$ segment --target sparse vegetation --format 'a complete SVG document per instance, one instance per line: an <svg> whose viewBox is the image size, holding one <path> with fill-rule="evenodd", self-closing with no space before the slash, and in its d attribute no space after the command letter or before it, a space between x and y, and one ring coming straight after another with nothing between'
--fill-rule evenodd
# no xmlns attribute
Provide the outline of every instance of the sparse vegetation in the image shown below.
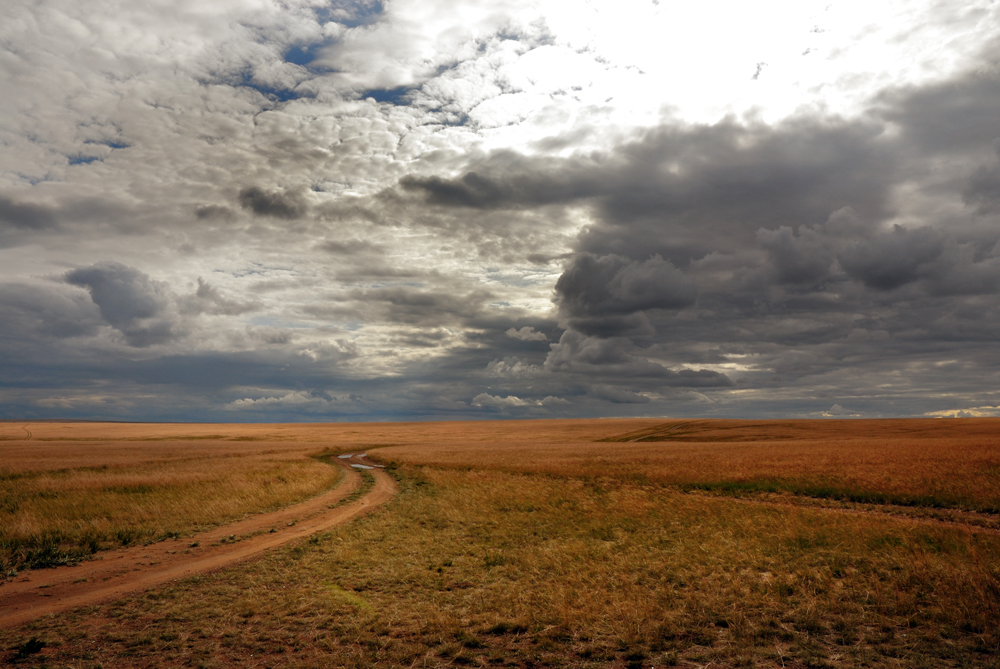
<svg viewBox="0 0 1000 669"><path fill-rule="evenodd" d="M374 477L370 472L362 470L360 472L362 483L358 488L338 502L335 506L342 506L350 504L356 501L365 495L371 490L375 483Z"/></svg>

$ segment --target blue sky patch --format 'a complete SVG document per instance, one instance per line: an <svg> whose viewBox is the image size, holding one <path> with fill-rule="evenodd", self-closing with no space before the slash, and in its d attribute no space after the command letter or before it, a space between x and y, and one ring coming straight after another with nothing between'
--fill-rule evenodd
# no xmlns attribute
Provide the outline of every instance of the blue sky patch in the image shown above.
<svg viewBox="0 0 1000 669"><path fill-rule="evenodd" d="M317 57L315 45L301 45L293 47L284 53L284 61L303 66L309 65Z"/></svg>
<svg viewBox="0 0 1000 669"><path fill-rule="evenodd" d="M305 67L311 71L328 71L332 68L314 65L315 60L319 57L322 49L335 43L336 39L328 39L317 42L296 44L283 53L284 61Z"/></svg>
<svg viewBox="0 0 1000 669"><path fill-rule="evenodd" d="M313 8L317 18L321 23L334 22L350 28L374 24L385 10L384 3L380 0L338 0L325 7Z"/></svg>
<svg viewBox="0 0 1000 669"><path fill-rule="evenodd" d="M103 160L98 156L87 156L78 155L74 156L68 156L69 165L89 164L93 162Z"/></svg>
<svg viewBox="0 0 1000 669"><path fill-rule="evenodd" d="M120 149L129 148L131 145L125 142L109 140L88 140L84 142L86 144L106 146L112 149Z"/></svg>
<svg viewBox="0 0 1000 669"><path fill-rule="evenodd" d="M254 81L252 73L248 71L244 71L238 81L232 85L236 86L249 88L258 92L270 100L280 102L285 102L306 97L313 97L310 95L303 94L292 89L274 87Z"/></svg>
<svg viewBox="0 0 1000 669"><path fill-rule="evenodd" d="M363 99L372 98L379 102L386 102L395 105L405 104L409 102L408 95L417 89L413 87L404 86L391 89L377 89L362 91L359 96Z"/></svg>

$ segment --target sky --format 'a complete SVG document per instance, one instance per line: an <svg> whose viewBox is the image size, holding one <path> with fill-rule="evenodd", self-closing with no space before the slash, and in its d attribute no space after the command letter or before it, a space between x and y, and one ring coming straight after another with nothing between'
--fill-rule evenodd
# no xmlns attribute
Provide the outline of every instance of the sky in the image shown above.
<svg viewBox="0 0 1000 669"><path fill-rule="evenodd" d="M470 0L143 0L14 0L0 4L0 419L57 418L247 422L428 420L630 416L791 418L1000 415L1000 3L990 0L725 2Z"/></svg>

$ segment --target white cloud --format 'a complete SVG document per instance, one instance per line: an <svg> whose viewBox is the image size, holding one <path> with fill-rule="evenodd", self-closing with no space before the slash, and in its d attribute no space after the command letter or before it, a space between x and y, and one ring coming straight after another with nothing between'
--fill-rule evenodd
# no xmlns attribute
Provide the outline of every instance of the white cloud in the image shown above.
<svg viewBox="0 0 1000 669"><path fill-rule="evenodd" d="M845 408L839 404L833 404L831 408L821 414L826 417L836 417L840 418L847 417L857 417L861 415L849 409Z"/></svg>
<svg viewBox="0 0 1000 669"><path fill-rule="evenodd" d="M541 370L539 366L533 365L514 356L501 360L497 359L492 361L486 366L486 370L489 375L502 378L523 378L528 376L541 374Z"/></svg>
<svg viewBox="0 0 1000 669"><path fill-rule="evenodd" d="M527 406L533 403L514 396L501 397L491 395L487 393L481 393L473 398L472 405L478 407L497 407L501 408Z"/></svg>
<svg viewBox="0 0 1000 669"><path fill-rule="evenodd" d="M510 328L505 332L506 336L524 341L547 341L548 339L544 333L536 332L532 326L525 326L519 329Z"/></svg>
<svg viewBox="0 0 1000 669"><path fill-rule="evenodd" d="M479 407L489 407L503 409L519 407L547 407L563 405L568 405L571 403L566 399L553 396L547 396L541 400L526 400L512 395L506 397L494 396L487 393L481 393L473 398L472 402L472 406Z"/></svg>
<svg viewBox="0 0 1000 669"><path fill-rule="evenodd" d="M238 409L261 408L278 405L299 405L317 401L317 398L311 397L305 393L298 392L296 393L289 393L282 396L276 396L256 398L246 398L235 400L228 405Z"/></svg>
<svg viewBox="0 0 1000 669"><path fill-rule="evenodd" d="M1000 406L976 406L958 409L943 410L923 413L925 416L932 417L1000 417Z"/></svg>

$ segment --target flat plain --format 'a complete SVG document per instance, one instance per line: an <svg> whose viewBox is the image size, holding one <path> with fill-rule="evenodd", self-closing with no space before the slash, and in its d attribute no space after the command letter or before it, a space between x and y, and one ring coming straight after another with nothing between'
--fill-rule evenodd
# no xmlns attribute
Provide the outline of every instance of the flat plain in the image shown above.
<svg viewBox="0 0 1000 669"><path fill-rule="evenodd" d="M294 425L175 425L84 423L0 423L0 559L10 580L24 570L101 557L112 548L183 537L316 496L336 485L340 475L320 455L364 452L388 466L400 490L394 500L363 518L229 568L154 588L138 595L49 616L0 632L1 659L29 666L565 666L569 667L750 666L997 667L1000 648L1000 419L751 421L641 419L623 420Z"/></svg>

